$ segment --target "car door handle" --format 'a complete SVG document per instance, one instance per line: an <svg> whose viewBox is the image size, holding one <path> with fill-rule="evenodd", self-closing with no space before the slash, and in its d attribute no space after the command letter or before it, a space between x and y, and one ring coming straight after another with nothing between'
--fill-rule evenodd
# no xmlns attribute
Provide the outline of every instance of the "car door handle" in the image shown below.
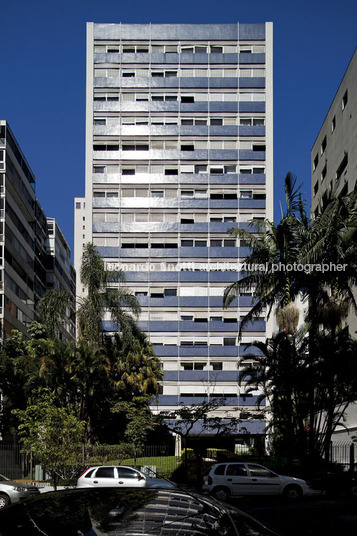
<svg viewBox="0 0 357 536"><path fill-rule="evenodd" d="M256 478L252 478L253 483L254 482L258 481L258 479Z"/></svg>
<svg viewBox="0 0 357 536"><path fill-rule="evenodd" d="M227 481L232 481L232 478L228 478Z"/></svg>
<svg viewBox="0 0 357 536"><path fill-rule="evenodd" d="M93 483L96 484L99 482L96 480L94 480Z"/></svg>
<svg viewBox="0 0 357 536"><path fill-rule="evenodd" d="M122 481L117 482L120 484L121 484L125 483Z"/></svg>

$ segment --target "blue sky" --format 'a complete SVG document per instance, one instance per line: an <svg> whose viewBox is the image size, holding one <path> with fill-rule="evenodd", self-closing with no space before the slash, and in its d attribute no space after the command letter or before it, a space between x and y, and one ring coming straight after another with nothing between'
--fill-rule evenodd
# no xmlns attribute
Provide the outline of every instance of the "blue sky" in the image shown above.
<svg viewBox="0 0 357 536"><path fill-rule="evenodd" d="M273 21L274 25L274 124L275 214L279 218L279 201L282 197L284 176L290 170L304 183L303 189L306 199L310 202L310 150L357 44L357 2L353 0L313 0L307 1L257 0L249 2L241 0L182 0L178 2L139 0L14 0L2 4L0 19L1 52L0 57L0 118L8 121L36 177L36 193L47 215L57 219L73 251L73 197L84 195L85 78L86 22L131 23L216 23Z"/></svg>

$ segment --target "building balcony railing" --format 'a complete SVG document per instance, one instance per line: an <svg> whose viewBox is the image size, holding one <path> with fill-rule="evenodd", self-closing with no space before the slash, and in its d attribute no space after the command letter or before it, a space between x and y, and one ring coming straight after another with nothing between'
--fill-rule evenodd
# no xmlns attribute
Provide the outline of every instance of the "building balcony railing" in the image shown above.
<svg viewBox="0 0 357 536"><path fill-rule="evenodd" d="M265 64L265 53L259 53L190 53L186 52L176 53L141 53L94 53L94 64L105 64L109 63L118 64L138 64L141 68L145 65L155 64L186 65L215 65L246 64L261 65Z"/></svg>

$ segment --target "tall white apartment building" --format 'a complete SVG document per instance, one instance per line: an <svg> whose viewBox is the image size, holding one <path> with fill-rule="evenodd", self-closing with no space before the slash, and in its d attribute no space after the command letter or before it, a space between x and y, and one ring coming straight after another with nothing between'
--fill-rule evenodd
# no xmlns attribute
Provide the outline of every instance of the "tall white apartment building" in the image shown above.
<svg viewBox="0 0 357 536"><path fill-rule="evenodd" d="M252 295L241 295L227 310L222 307L223 290L239 277L239 264L249 252L245 245L229 235L229 229L237 226L246 227L252 217L273 219L273 104L272 81L272 24L88 24L87 38L86 186L84 198L75 199L75 265L78 275L82 248L85 243L94 242L109 269L122 268L126 274L126 283L137 296L142 308L139 325L149 336L156 354L162 361L164 376L155 411L168 410L220 396L225 396L227 409L236 415L243 411L237 433L264 434L264 422L254 418L257 396L244 394L244 386L238 386L238 358L244 355L247 343L257 339L264 340L270 329L263 317L248 325L241 341L238 340L239 323L251 306ZM105 317L103 325L107 331L114 330L109 319ZM78 292L84 291L77 280Z"/></svg>

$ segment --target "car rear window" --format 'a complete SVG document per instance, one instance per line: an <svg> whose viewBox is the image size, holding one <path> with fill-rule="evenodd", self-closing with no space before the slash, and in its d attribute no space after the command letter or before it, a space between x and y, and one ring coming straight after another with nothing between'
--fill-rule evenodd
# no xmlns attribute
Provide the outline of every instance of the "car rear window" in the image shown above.
<svg viewBox="0 0 357 536"><path fill-rule="evenodd" d="M95 470L96 469L91 469L93 470L89 470L85 475L85 478L90 478L93 474Z"/></svg>
<svg viewBox="0 0 357 536"><path fill-rule="evenodd" d="M114 468L112 467L102 467L98 469L95 476L97 477L95 478L114 478Z"/></svg>
<svg viewBox="0 0 357 536"><path fill-rule="evenodd" d="M217 466L214 472L214 474L219 475L224 475L225 469L226 466L224 465L220 465L218 466Z"/></svg>

